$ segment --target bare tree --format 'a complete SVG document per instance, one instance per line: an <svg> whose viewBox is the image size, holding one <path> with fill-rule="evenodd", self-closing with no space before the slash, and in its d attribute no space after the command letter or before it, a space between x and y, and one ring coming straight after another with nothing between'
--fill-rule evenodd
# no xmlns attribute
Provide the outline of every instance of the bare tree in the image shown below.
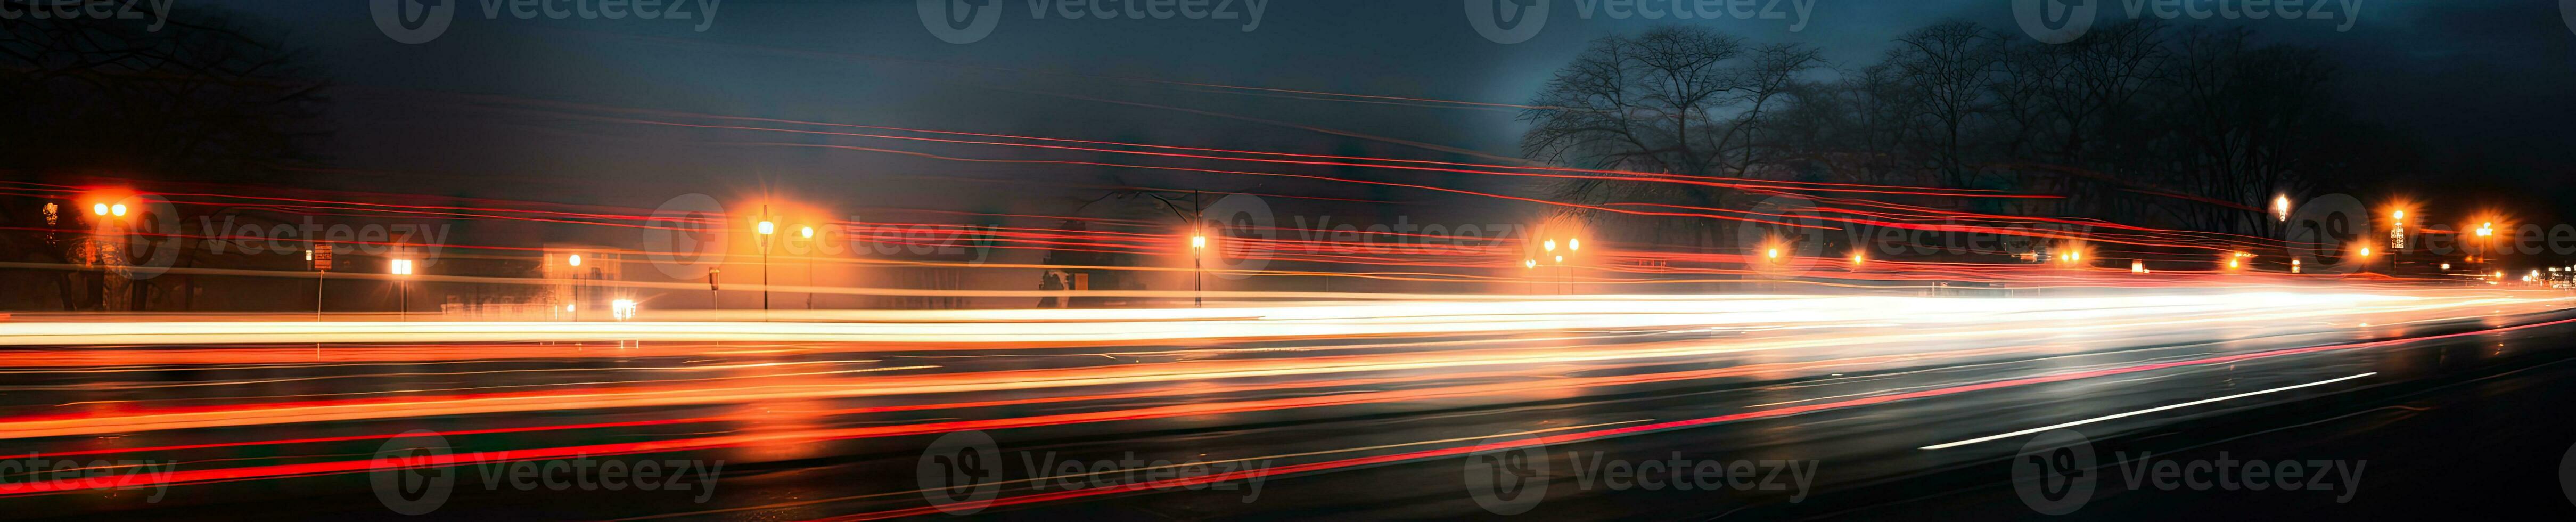
<svg viewBox="0 0 2576 522"><path fill-rule="evenodd" d="M2000 57L1997 42L1972 22L1952 21L1925 27L1897 39L1898 47L1890 51L1886 62L1896 68L1912 102L1913 113L1930 129L1931 153L1951 186L1969 186L1966 154L1970 127L1995 108L1990 83L1996 73L1995 64Z"/></svg>
<svg viewBox="0 0 2576 522"><path fill-rule="evenodd" d="M259 35L264 32L216 10L186 10L169 14L165 26L155 29L142 20L88 17L21 18L0 23L0 112L11 124L0 127L0 172L22 178L85 177L221 179L246 182L276 177L277 167L308 159L314 142L324 136L320 125L324 83L299 54ZM42 214L30 209L8 208L0 222L23 231L0 241L23 248L21 261L82 265L97 259L72 216ZM54 270L64 309L100 308L106 301L103 272ZM155 287L138 281L127 298L138 311L151 301ZM60 4L53 0L0 0L16 4ZM57 209L74 205L69 201L41 201ZM89 0L85 3L125 5L116 0ZM6 276L13 280L36 275L23 273Z"/></svg>
<svg viewBox="0 0 2576 522"><path fill-rule="evenodd" d="M154 30L140 20L84 17L13 20L0 26L0 108L14 124L0 128L0 156L8 157L5 167L43 172L104 171L124 176L148 177L184 173L191 175L266 176L279 164L305 159L322 133L319 122L324 84L299 53L256 35L259 31L216 10L190 10L171 14L165 27Z"/></svg>
<svg viewBox="0 0 2576 522"><path fill-rule="evenodd" d="M2207 197L2248 203L2257 209L2277 191L2299 188L2302 155L2298 152L2328 119L2335 102L2326 89L2337 68L2316 49L2283 45L2255 45L2245 29L2213 30L2194 28L2177 39L2173 66L2164 69L2168 93L2158 111L2168 126L2166 139L2181 156L2178 162L2187 167L2186 189ZM2227 230L2253 230L2262 219L2261 212L2202 207L2195 220L2199 226Z"/></svg>
<svg viewBox="0 0 2576 522"><path fill-rule="evenodd" d="M1525 156L1551 163L1589 168L1703 176L1741 174L1746 166L1762 162L1773 149L1766 127L1802 74L1820 64L1820 56L1814 49L1792 45L1747 46L1742 39L1699 27L1677 26L1655 28L1639 35L1602 38L1555 75L1521 118L1534 124L1522 141ZM1714 207L1723 196L1712 187L1641 180L1575 180L1553 190L1566 199L1591 202L1635 202ZM1705 240L1705 227L1692 232Z"/></svg>
<svg viewBox="0 0 2576 522"><path fill-rule="evenodd" d="M2015 157L2043 157L2065 164L2080 164L2113 113L2134 109L2135 99L2151 85L2168 55L2163 43L2164 24L2150 19L2117 23L2088 32L2083 38L2057 46L2030 40L2008 45L1998 64L2002 75L1994 82L2000 112L2013 120L2012 141L2004 146L2004 152Z"/></svg>

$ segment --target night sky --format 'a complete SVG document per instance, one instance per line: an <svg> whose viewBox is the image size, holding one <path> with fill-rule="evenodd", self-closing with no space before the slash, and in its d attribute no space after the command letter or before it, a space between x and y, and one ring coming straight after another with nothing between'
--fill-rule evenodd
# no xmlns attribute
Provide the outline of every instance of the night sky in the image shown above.
<svg viewBox="0 0 2576 522"><path fill-rule="evenodd" d="M1392 142L1403 140L1513 157L1522 127L1511 110L1316 101L1292 94L1255 95L1134 79L1500 103L1525 102L1547 76L1595 38L1667 23L1707 24L1757 42L1795 42L1821 47L1837 67L1855 69L1875 61L1898 33L1945 19L1967 19L2019 35L2005 0L1818 1L1797 31L1793 20L1616 20L1578 16L1588 1L1556 0L1541 34L1510 46L1479 37L1456 0L1269 1L1253 31L1246 20L1031 20L1026 0L991 0L1005 10L993 34L969 45L944 42L927 30L913 1L722 1L711 20L485 19L483 0L462 0L452 27L427 44L400 44L376 29L365 1L217 1L278 29L288 44L308 51L334 82L335 133L325 163L354 171L322 181L359 189L520 198L535 190L556 201L646 206L681 193L748 194L768 188L820 195L846 204L968 207L1042 205L1073 192L1061 185L1197 183L1210 190L1245 190L1262 182L1230 179L1156 179L1150 174L953 162L779 145L825 143L821 138L655 127L589 120L525 105L546 102L844 123L1299 152L1458 160L1466 157ZM2574 201L2576 100L2563 87L2576 84L2576 37L2552 0L2474 1L2366 0L2350 31L2337 31L2341 20L2252 21L2262 39L2325 48L2345 66L2337 88L2364 117L2420 132L2442 173L2359 184L2430 200L2512 198L2525 216ZM959 183L923 177L1039 181L1034 184ZM1005 158L1014 151L983 149L945 151ZM1286 124L1326 128L1385 140L1320 133ZM1360 194L1402 200L1433 195ZM2125 16L2112 0L2103 17Z"/></svg>

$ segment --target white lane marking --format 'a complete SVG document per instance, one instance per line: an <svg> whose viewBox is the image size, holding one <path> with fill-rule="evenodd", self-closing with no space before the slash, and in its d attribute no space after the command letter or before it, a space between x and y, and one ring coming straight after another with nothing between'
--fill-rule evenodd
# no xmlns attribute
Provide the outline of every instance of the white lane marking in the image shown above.
<svg viewBox="0 0 2576 522"><path fill-rule="evenodd" d="M2189 402L2104 416L2001 434L1919 448L1923 450L1936 450L2044 432L2057 429L2103 421L2241 398L2327 384L2376 375L2379 372L2370 372L2345 377Z"/></svg>

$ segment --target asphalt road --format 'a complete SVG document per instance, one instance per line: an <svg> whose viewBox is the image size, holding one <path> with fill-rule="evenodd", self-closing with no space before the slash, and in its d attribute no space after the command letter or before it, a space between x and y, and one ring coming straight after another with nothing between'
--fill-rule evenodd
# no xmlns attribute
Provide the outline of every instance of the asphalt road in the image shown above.
<svg viewBox="0 0 2576 522"><path fill-rule="evenodd" d="M2576 394L2576 325L2564 311L2366 327L2222 333L2212 342L2026 337L1911 351L1899 340L1821 352L1752 351L1568 361L1503 368L1376 366L1426 353L1523 349L1566 353L1759 339L1763 332L1656 330L1417 336L1007 350L749 341L646 346L483 343L429 346L84 346L151 355L216 351L242 360L187 366L72 364L15 367L0 400L24 428L52 418L186 418L184 426L8 437L0 451L22 462L130 460L203 479L176 485L29 495L24 472L0 486L0 512L14 518L137 518L225 516L371 518L423 510L430 519L688 519L737 520L972 515L997 519L1419 518L1514 516L1559 519L2047 518L2034 503L2087 518L2576 514L2558 474L2576 435L2563 400ZM2093 466L2018 458L2044 427L2063 424L2086 439ZM2298 463L2303 489L2250 488L2247 462ZM2027 496L2013 484L2018 471L2047 484L2091 483L2091 494ZM593 407L596 393L706 398L663 405ZM440 407L533 398L550 404L455 415ZM413 355L401 364L338 361L343 352ZM1368 364L1324 374L1276 371L1287 364ZM0 354L36 360L77 350L34 345ZM873 387L954 386L883 395L862 393ZM389 471L383 462L461 464ZM313 360L292 363L280 353L319 349ZM1189 368L1178 378L1132 371ZM433 461L377 460L389 452ZM385 435L432 429L438 438Z"/></svg>

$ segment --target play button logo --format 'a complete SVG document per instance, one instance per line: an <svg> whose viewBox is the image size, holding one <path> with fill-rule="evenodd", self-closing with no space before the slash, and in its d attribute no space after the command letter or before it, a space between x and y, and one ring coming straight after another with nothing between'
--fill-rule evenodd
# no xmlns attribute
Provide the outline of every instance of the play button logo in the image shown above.
<svg viewBox="0 0 2576 522"><path fill-rule="evenodd" d="M376 26L389 38L404 44L417 44L429 42L441 36L451 24L455 15L456 5L453 0L370 0L370 7Z"/></svg>

